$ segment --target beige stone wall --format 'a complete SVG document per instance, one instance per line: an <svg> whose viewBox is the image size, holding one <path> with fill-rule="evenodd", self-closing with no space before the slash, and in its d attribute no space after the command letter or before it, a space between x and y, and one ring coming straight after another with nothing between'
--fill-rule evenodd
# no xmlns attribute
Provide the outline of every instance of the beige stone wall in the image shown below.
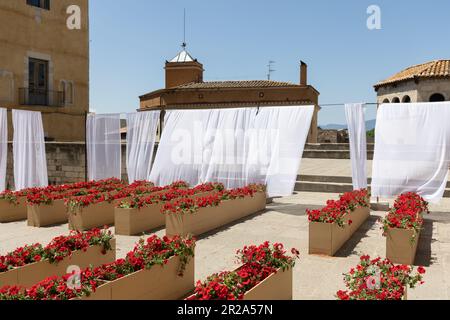
<svg viewBox="0 0 450 320"><path fill-rule="evenodd" d="M0 20L2 25L0 29L0 106L10 109L24 109L42 112L45 132L50 137L58 141L83 141L85 137L84 118L89 109L89 40L88 17L88 0L64 0L52 1L50 10L41 9L26 4L26 0L1 0L0 5ZM73 103L60 107L36 106L19 106L19 88L28 88L28 58L35 58L49 61L49 91L62 91L62 81L73 84ZM65 9L72 4L78 5L81 10L81 17L82 21L81 30L68 30L66 23L68 16Z"/></svg>
<svg viewBox="0 0 450 320"><path fill-rule="evenodd" d="M390 85L382 87L378 89L378 103L383 103L387 98L391 103L394 98L399 98L401 103L407 94L411 99L411 102L428 102L431 96L436 93L439 93L443 95L447 101L450 101L450 79L420 79L417 83L412 80L399 83L395 85Z"/></svg>
<svg viewBox="0 0 450 320"><path fill-rule="evenodd" d="M406 82L400 83L395 86L387 86L379 88L378 93L377 102L382 104L387 98L391 104L394 98L398 98L402 102L405 96L409 96L412 102L419 102L418 91L417 93L418 85L413 81Z"/></svg>
<svg viewBox="0 0 450 320"><path fill-rule="evenodd" d="M429 80L423 80L419 82L419 91L418 93L419 97L419 101L423 102L428 101L433 94L438 93L444 95L446 101L450 101L450 79L431 79Z"/></svg>
<svg viewBox="0 0 450 320"><path fill-rule="evenodd" d="M50 184L60 184L77 182L86 180L87 175L86 168L86 147L84 143L72 143L46 142L46 151L48 175ZM7 186L11 189L14 185L13 160L12 146L11 142L8 146L7 182ZM122 179L127 180L126 161L126 144L122 143Z"/></svg>

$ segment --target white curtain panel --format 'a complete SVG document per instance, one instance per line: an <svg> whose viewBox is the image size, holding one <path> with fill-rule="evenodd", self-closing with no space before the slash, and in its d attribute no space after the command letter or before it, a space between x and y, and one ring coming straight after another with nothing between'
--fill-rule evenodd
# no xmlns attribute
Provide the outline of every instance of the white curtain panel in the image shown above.
<svg viewBox="0 0 450 320"><path fill-rule="evenodd" d="M203 161L203 145L208 142L205 141L208 125L214 123L210 118L212 115L210 110L171 110L166 112L163 131L153 166L151 171L150 180L158 186L162 186L170 184L175 181L182 180L194 186L201 182L201 174Z"/></svg>
<svg viewBox="0 0 450 320"><path fill-rule="evenodd" d="M128 178L130 183L141 180L148 180L150 177L151 165L153 158L157 128L160 117L160 111L151 111L147 112L127 113L127 155L126 159Z"/></svg>
<svg viewBox="0 0 450 320"><path fill-rule="evenodd" d="M111 178L121 178L121 146L120 123L120 114L110 114L106 115L102 114L89 114L87 118L87 156L88 174L89 180L99 180Z"/></svg>
<svg viewBox="0 0 450 320"><path fill-rule="evenodd" d="M375 148L372 177L372 196L391 198L405 192L416 192L430 202L437 203L442 199L448 179L450 140L450 102L438 103L383 104L379 108L377 116Z"/></svg>
<svg viewBox="0 0 450 320"><path fill-rule="evenodd" d="M225 187L229 189L243 187L247 184L247 162L249 155L249 151L250 131L253 129L257 108L240 108L238 109L228 109L212 110L210 114L203 146L204 154L204 161L202 166L201 179L202 182L218 182L223 183Z"/></svg>
<svg viewBox="0 0 450 320"><path fill-rule="evenodd" d="M12 110L14 131L13 144L14 174L15 186L16 190L20 190L33 187L44 187L48 185L48 178L46 158L44 133L41 113L29 111Z"/></svg>
<svg viewBox="0 0 450 320"><path fill-rule="evenodd" d="M364 111L364 104L345 104L345 111L348 127L350 148L352 172L353 184L353 188L356 190L367 188L367 154L366 131Z"/></svg>
<svg viewBox="0 0 450 320"><path fill-rule="evenodd" d="M278 107L261 107L256 117L251 142L248 165L248 182L266 183L267 187L268 197L289 196L293 193L303 154L304 148L311 125L312 118L314 113L314 106L295 106L291 107L283 106Z"/></svg>
<svg viewBox="0 0 450 320"><path fill-rule="evenodd" d="M8 132L7 123L8 125L7 116L7 109L3 108L0 108L0 192L3 192L6 188L6 183L7 163L8 141Z"/></svg>

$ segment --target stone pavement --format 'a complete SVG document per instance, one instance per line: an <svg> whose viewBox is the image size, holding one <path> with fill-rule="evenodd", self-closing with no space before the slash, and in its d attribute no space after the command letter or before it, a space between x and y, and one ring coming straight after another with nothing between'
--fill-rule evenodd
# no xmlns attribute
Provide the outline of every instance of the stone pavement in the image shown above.
<svg viewBox="0 0 450 320"><path fill-rule="evenodd" d="M304 192L285 198L275 200L264 213L252 216L210 233L200 238L196 250L196 280L201 280L213 273L233 269L237 266L235 262L235 251L248 244L259 244L267 240L284 243L288 248L295 247L301 251L301 257L294 271L294 299L319 299L324 300L333 299L336 291L343 288L342 274L358 263L360 255L385 256L385 241L377 221L385 212L373 212L371 217L342 249L334 257L312 256L308 255L308 222L304 212L308 208L317 208L323 205L327 199L337 198L337 194L308 193ZM427 268L424 285L409 292L409 299L450 299L450 199L444 199L440 206L431 206L433 213L426 218L425 229L421 236L416 263ZM69 233L67 225L39 229L27 227L25 222L0 224L0 255L21 246L37 242L46 243L56 236ZM130 237L118 236L118 257L124 257L140 237ZM161 237L164 233L163 229L156 232Z"/></svg>

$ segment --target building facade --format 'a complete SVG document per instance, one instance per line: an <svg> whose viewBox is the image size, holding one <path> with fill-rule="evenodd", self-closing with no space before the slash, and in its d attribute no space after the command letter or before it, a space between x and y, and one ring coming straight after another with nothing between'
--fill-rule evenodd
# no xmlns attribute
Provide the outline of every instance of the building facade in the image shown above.
<svg viewBox="0 0 450 320"><path fill-rule="evenodd" d="M438 60L410 67L375 85L374 87L378 97L378 103L399 103L422 102L429 102L450 101L450 60Z"/></svg>
<svg viewBox="0 0 450 320"><path fill-rule="evenodd" d="M268 80L238 81L203 81L204 68L202 64L184 50L170 61L166 61L165 67L166 85L164 89L157 90L140 96L140 110L162 110L160 128L161 129L163 125L164 111L172 109L200 109L223 108L302 105L315 105L316 107L308 139L309 143L317 143L318 104L319 92L313 87L307 83L307 65L301 61L300 70L300 80L298 84Z"/></svg>
<svg viewBox="0 0 450 320"><path fill-rule="evenodd" d="M40 111L42 115L45 135L47 140L62 141L83 141L85 137L85 123L86 115L89 110L89 51L88 0L0 0L0 107L4 107L9 110L14 109ZM72 4L79 7L80 28L71 29L67 25L67 20L71 17L71 13L67 10ZM8 112L9 136L12 137L11 112Z"/></svg>

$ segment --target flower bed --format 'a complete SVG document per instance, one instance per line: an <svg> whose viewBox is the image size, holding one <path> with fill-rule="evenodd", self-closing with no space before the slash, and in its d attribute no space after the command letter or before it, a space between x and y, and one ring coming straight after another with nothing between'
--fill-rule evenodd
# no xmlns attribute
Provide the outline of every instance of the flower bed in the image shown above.
<svg viewBox="0 0 450 320"><path fill-rule="evenodd" d="M265 187L261 185L251 185L246 187L232 190L226 190L214 193L204 197L192 198L181 198L165 204L162 210L166 217L166 235L170 236L179 235L185 236L190 235L199 235L265 209L266 205L266 198Z"/></svg>
<svg viewBox="0 0 450 320"><path fill-rule="evenodd" d="M394 203L393 207L382 221L384 233L386 237L386 257L395 263L411 265L414 263L418 244L423 223L423 213L429 213L428 204L422 197L414 193L406 193L399 196Z"/></svg>
<svg viewBox="0 0 450 320"><path fill-rule="evenodd" d="M198 282L193 294L186 300L292 300L292 271L299 254L295 248L291 250L294 256L290 257L286 255L286 251L282 244L274 244L272 247L269 242L266 242L259 246L250 246L238 251L238 259L243 266L234 271L215 274L207 278L205 282Z"/></svg>
<svg viewBox="0 0 450 320"><path fill-rule="evenodd" d="M148 241L141 240L132 251L128 253L125 259L119 259L113 263L94 268L88 268L82 271L79 277L79 282L72 278L76 274L68 274L62 277L51 277L39 283L28 289L23 289L16 287L6 287L0 290L0 300L71 300L80 299L103 300L132 300L143 299L160 300L164 299L173 300L184 296L194 288L194 258L195 241L191 239L182 239L178 237L170 239L165 237L161 239L153 235ZM78 282L76 286L72 286L72 281Z"/></svg>
<svg viewBox="0 0 450 320"><path fill-rule="evenodd" d="M89 232L83 233L72 232L69 236L63 236L55 238L45 247L40 244L36 244L19 248L12 252L4 256L0 256L0 287L7 285L14 285L28 287L33 285L45 278L51 276L61 276L67 273L68 266L77 266L84 269L90 265L98 266L115 260L115 240L109 231L96 229Z"/></svg>
<svg viewBox="0 0 450 320"><path fill-rule="evenodd" d="M165 225L165 217L161 212L164 204L175 199L183 197L196 198L205 196L216 191L223 191L225 187L221 184L207 183L191 189L181 189L177 188L163 191L164 192L143 196L134 197L120 202L115 209L115 233L119 235L136 235Z"/></svg>
<svg viewBox="0 0 450 320"><path fill-rule="evenodd" d="M66 199L66 206L68 207L69 221L69 226L71 229L81 231L103 226L108 225L113 225L115 221L114 210L119 201L127 198L140 197L149 194L158 194L166 190L186 187L186 184L181 182L177 182L169 186L163 187L133 186L132 184L131 186L114 193L98 194L94 194Z"/></svg>
<svg viewBox="0 0 450 320"><path fill-rule="evenodd" d="M326 207L319 210L307 210L309 222L309 254L321 254L333 256L342 246L359 228L370 216L370 194L366 189L346 193L340 196L339 200L329 200Z"/></svg>
<svg viewBox="0 0 450 320"><path fill-rule="evenodd" d="M423 284L423 275L426 270L422 267L417 268L417 272L413 274L414 271L412 267L405 265L395 265L388 259L382 260L381 258L371 259L370 256L362 256L359 263L356 267L351 269L349 273L344 275L344 281L348 291L337 291L337 298L340 300L407 300L407 288L414 288L419 284Z"/></svg>

